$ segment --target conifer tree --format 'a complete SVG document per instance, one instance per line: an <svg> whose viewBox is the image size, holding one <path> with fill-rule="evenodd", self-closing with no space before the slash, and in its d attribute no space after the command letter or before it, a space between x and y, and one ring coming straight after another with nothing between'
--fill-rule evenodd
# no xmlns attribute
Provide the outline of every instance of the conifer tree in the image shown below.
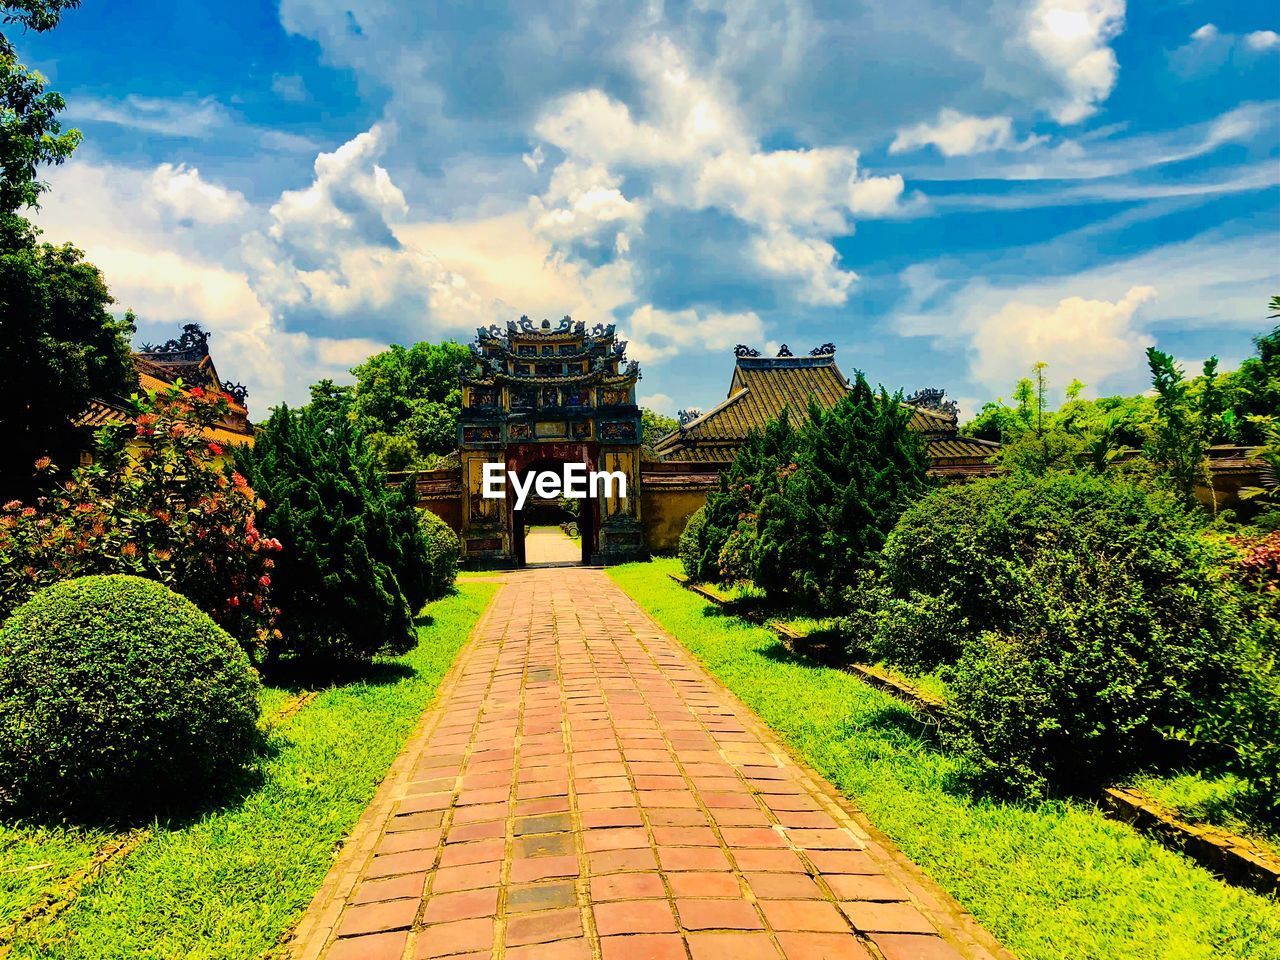
<svg viewBox="0 0 1280 960"><path fill-rule="evenodd" d="M326 661L368 659L380 651L404 652L416 641L410 603L422 595L412 576L408 599L396 573L412 563L413 541L407 537L394 497L388 496L371 454L348 418L328 415L325 410L278 408L259 434L252 449L238 453L238 464L267 506L258 519L265 534L279 539L283 546L273 582L273 597L281 611L278 623L284 636L272 659L291 658Z"/></svg>

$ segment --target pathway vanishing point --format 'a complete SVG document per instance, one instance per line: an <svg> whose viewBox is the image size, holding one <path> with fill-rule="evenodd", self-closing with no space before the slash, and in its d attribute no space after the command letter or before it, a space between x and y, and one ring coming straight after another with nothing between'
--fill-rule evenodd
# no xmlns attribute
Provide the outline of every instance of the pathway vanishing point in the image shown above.
<svg viewBox="0 0 1280 960"><path fill-rule="evenodd" d="M509 573L428 713L402 752L298 927L291 951L298 960L411 960L440 957L509 960L864 960L938 960L1012 956L880 836L820 778L790 757L758 720L599 569L561 568Z"/></svg>

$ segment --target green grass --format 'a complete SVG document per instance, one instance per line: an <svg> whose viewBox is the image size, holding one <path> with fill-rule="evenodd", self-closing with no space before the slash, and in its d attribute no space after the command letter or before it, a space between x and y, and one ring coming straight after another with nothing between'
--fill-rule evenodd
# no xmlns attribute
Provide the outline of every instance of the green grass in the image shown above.
<svg viewBox="0 0 1280 960"><path fill-rule="evenodd" d="M1228 774L1214 775L1192 771L1171 774L1155 774L1137 777L1126 785L1139 789L1187 821L1218 826L1258 842L1280 857L1280 831L1260 825L1247 816L1247 783L1238 777Z"/></svg>
<svg viewBox="0 0 1280 960"><path fill-rule="evenodd" d="M1063 802L1023 805L994 802L967 791L960 760L932 747L912 713L898 701L843 672L790 657L772 633L730 617L667 577L679 567L671 560L611 567L609 574L804 758L857 804L877 826L1023 960L1206 960L1223 958L1280 959L1280 909L1275 901L1224 885L1207 872L1122 825L1106 820L1091 803Z"/></svg>
<svg viewBox="0 0 1280 960"><path fill-rule="evenodd" d="M419 646L407 655L382 662L374 681L329 688L272 734L272 754L265 765L265 781L236 806L219 810L179 828L162 828L120 866L86 888L71 908L51 925L17 941L14 957L73 958L256 958L276 946L305 909L331 865L338 846L357 821L498 585L462 582L455 595L428 606ZM71 834L59 833L38 847L59 853L60 863L78 855L85 861L96 844L87 836L88 851L73 847ZM268 693L277 707L289 695L281 690ZM9 900L32 899L40 892L27 890Z"/></svg>

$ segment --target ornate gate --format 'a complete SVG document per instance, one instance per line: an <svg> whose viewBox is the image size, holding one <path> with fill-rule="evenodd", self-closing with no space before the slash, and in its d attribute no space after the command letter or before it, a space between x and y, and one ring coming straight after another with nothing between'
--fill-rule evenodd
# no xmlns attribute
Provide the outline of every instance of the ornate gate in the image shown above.
<svg viewBox="0 0 1280 960"><path fill-rule="evenodd" d="M479 329L471 348L476 366L463 380L463 404L459 427L462 491L462 542L465 562L470 566L520 565L523 561L523 526L509 482L505 500L483 497L485 463L500 463L506 472L567 463L583 463L588 471L621 472L626 478L626 496L602 495L582 501L583 562L610 563L643 557L646 551L640 513L641 418L634 391L640 374L637 362L625 360L626 342L616 338L614 325L596 325L590 329L566 316L555 326L545 319L538 326L523 316L519 322Z"/></svg>

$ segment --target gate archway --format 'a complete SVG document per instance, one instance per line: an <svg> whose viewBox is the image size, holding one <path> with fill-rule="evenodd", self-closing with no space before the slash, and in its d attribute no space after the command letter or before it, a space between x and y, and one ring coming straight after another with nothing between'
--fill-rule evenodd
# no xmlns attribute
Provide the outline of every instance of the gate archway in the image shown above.
<svg viewBox="0 0 1280 960"><path fill-rule="evenodd" d="M549 465L583 463L589 471L620 473L625 479L625 496L617 490L582 501L589 528L582 536L582 562L609 563L643 557L646 552L641 521L640 411L634 394L640 367L625 357L626 342L617 339L614 325L597 325L590 329L566 316L555 326L545 319L537 326L524 317L501 330L497 325L479 329L471 349L476 365L463 380L463 406L459 427L462 486L462 539L464 563L469 566L515 566L524 563L524 521L508 481L504 497L485 497L485 464L502 464L504 478Z"/></svg>

